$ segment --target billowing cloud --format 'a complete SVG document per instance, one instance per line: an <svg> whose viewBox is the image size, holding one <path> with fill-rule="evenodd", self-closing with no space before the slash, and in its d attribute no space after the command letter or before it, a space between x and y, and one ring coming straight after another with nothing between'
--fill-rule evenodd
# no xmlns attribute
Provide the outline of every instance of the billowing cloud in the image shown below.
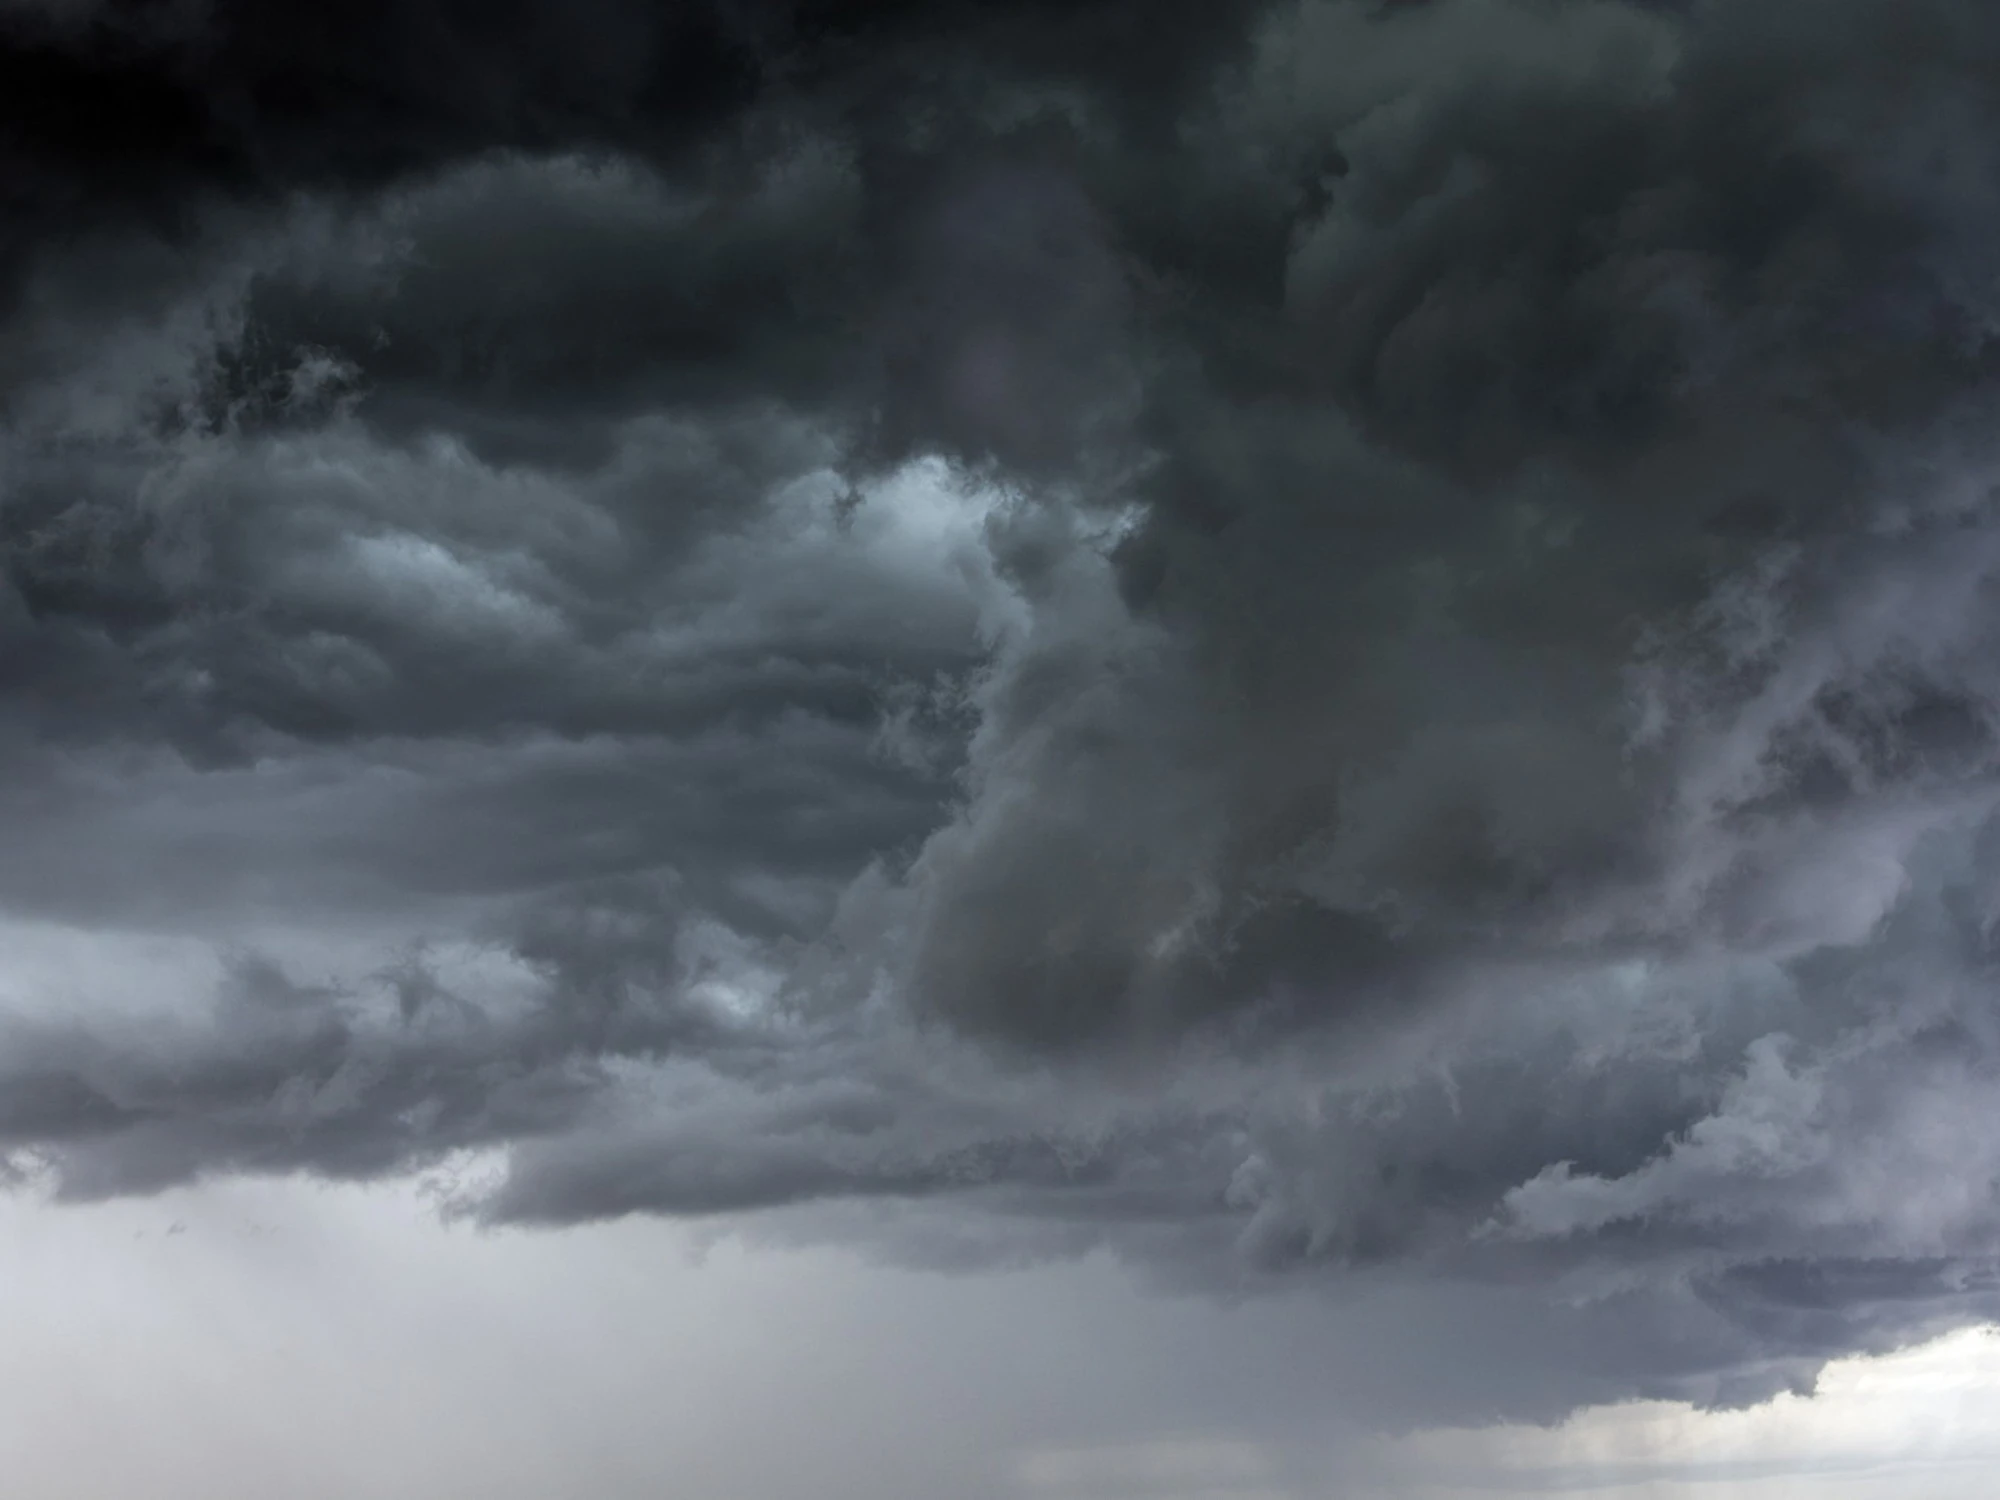
<svg viewBox="0 0 2000 1500"><path fill-rule="evenodd" d="M6 774L0 900L27 941L134 955L76 987L31 964L0 1027L0 1137L18 1172L84 1198L245 1171L368 1178L500 1152L500 1176L465 1179L459 1210L545 1224L640 1212L735 1216L954 1264L1109 1247L1177 1284L1484 1287L1500 1307L1563 1307L1562 1381L1451 1398L1476 1416L1642 1392L1737 1400L1807 1381L1818 1363L2000 1312L2000 1004L1993 977L2000 754L1991 89L2000 25L1976 4L1310 1L1176 13L1109 0L1083 7L513 7L474 19L411 5L321 36L276 9L11 9L0 82L18 191L0 359L0 751ZM179 943L171 981L140 952Z"/></svg>

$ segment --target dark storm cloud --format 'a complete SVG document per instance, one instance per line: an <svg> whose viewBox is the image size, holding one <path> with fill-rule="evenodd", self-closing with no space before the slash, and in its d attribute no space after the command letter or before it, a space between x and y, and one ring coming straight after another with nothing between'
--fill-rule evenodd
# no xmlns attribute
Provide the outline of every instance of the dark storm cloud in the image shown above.
<svg viewBox="0 0 2000 1500"><path fill-rule="evenodd" d="M45 243L102 225L182 232L193 200L270 198L296 189L363 190L495 148L535 152L606 148L677 163L756 107L783 114L821 94L838 109L874 111L878 99L928 90L940 70L971 59L1037 77L1089 81L1130 111L1158 112L1239 36L1244 4L1160 6L866 3L849 0L697 0L665 6L630 0L489 5L338 3L303 10L258 0L19 1L0 11L0 92L10 100L0 144L7 166L8 236L0 246L0 273L12 277Z"/></svg>
<svg viewBox="0 0 2000 1500"><path fill-rule="evenodd" d="M1369 1276L1522 1287L1578 1305L1576 1343L1629 1338L1510 1411L1645 1391L1739 1400L1803 1381L1820 1360L1993 1314L2000 1047L1991 902L2000 743L1992 438L1995 20L1975 4L1324 3L1259 7L733 7L356 11L324 32L248 6L9 10L5 149L19 168L0 379L0 749L7 775L0 897L23 924L179 934L244 951L210 1007L134 978L118 1010L24 1011L0 1042L0 1140L74 1196L129 1191L229 1169L371 1175L507 1147L504 1179L464 1189L467 1211L534 1222L773 1209L944 1263L1108 1245L1186 1286Z"/></svg>

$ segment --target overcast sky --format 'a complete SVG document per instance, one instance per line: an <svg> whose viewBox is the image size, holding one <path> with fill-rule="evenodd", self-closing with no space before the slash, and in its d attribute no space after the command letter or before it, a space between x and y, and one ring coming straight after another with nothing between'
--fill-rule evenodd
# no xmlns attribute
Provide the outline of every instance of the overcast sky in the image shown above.
<svg viewBox="0 0 2000 1500"><path fill-rule="evenodd" d="M1983 0L517 0L513 3L0 2L0 1201L8 1456L49 1496L176 1495L1297 1496L1990 1494L2000 1266L2000 11Z"/></svg>

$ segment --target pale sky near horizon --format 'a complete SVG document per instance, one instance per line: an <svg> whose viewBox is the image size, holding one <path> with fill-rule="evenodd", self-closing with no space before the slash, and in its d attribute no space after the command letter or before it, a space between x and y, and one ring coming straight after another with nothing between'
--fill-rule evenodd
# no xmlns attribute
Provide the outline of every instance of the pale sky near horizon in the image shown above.
<svg viewBox="0 0 2000 1500"><path fill-rule="evenodd" d="M240 1181L171 1191L159 1198L77 1207L0 1198L0 1445L10 1489L45 1500L455 1500L629 1500L670 1494L677 1500L936 1500L1470 1500L1513 1493L1590 1500L1985 1500L2000 1481L2000 1337L1971 1329L1890 1357L1835 1362L1816 1396L1709 1414L1665 1402L1590 1408L1557 1426L1426 1429L1386 1439L1342 1421L1335 1382L1316 1430L1309 1398L1275 1429L1200 1421L1225 1407L1214 1384L1297 1381L1288 1351L1266 1369L1267 1310L1164 1297L1100 1260L972 1277L885 1267L839 1250L781 1248L647 1219L542 1233L445 1224L418 1182L365 1188ZM1208 1377L1169 1367L1197 1355L1211 1364ZM1327 1317L1315 1332L1335 1347L1342 1321Z"/></svg>

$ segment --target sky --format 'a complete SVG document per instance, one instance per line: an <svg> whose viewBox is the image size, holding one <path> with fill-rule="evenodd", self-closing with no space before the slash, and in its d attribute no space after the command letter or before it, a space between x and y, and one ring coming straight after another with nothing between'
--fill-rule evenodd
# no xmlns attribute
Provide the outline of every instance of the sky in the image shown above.
<svg viewBox="0 0 2000 1500"><path fill-rule="evenodd" d="M524 0L473 8L441 0L0 0L0 1284L26 1336L0 1353L8 1457L52 1496L528 1494L1390 1497L1525 1493L1675 1497L1991 1493L2000 1311L2000 392L2000 12L1977 0Z"/></svg>

